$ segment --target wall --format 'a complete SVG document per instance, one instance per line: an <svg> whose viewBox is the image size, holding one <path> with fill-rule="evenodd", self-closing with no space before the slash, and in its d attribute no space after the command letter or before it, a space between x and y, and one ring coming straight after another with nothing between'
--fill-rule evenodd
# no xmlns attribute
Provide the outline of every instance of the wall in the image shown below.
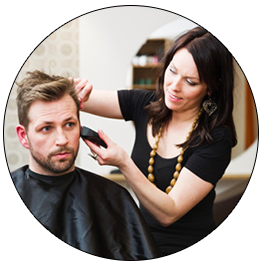
<svg viewBox="0 0 265 265"><path fill-rule="evenodd" d="M78 24L78 20L74 20L66 24L47 37L33 52L25 62L16 79L19 82L25 75L27 71L31 71L36 69L57 75L70 76L79 76L79 59L78 44L79 40L78 35L79 29ZM6 110L4 129L4 139L6 155L9 167L11 171L28 163L28 150L23 147L19 142L16 133L16 125L18 124L16 104L16 85L14 85L10 94Z"/></svg>

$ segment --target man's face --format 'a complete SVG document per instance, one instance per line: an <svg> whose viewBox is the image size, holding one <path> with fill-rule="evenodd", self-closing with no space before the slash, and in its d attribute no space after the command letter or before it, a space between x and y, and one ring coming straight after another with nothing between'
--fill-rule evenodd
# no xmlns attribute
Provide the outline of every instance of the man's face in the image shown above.
<svg viewBox="0 0 265 265"><path fill-rule="evenodd" d="M29 122L28 129L25 136L28 144L28 148L30 151L30 163L29 165L31 170L37 173L47 175L61 175L73 171L75 167L74 163L79 149L80 123L77 114L77 107L73 100L69 95L65 95L64 97L58 100L51 102L36 101L31 106L28 113Z"/></svg>

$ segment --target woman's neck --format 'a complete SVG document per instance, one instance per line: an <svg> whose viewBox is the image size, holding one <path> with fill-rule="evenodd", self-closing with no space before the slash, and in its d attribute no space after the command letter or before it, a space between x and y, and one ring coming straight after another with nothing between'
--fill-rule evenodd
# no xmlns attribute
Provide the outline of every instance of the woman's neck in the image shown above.
<svg viewBox="0 0 265 265"><path fill-rule="evenodd" d="M197 116L199 112L199 110L200 109L196 109L198 108L183 112L172 111L172 117L170 123L175 124L179 124L184 123L182 124L188 123L192 123Z"/></svg>

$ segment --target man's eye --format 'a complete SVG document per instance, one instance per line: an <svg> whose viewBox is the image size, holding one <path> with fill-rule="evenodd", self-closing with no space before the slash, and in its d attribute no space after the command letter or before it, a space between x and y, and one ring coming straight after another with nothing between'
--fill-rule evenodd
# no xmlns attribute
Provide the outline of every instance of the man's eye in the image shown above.
<svg viewBox="0 0 265 265"><path fill-rule="evenodd" d="M72 122L70 122L65 125L69 128L72 128L74 125L74 123Z"/></svg>
<svg viewBox="0 0 265 265"><path fill-rule="evenodd" d="M47 132L52 128L50 126L46 126L41 129L43 132Z"/></svg>

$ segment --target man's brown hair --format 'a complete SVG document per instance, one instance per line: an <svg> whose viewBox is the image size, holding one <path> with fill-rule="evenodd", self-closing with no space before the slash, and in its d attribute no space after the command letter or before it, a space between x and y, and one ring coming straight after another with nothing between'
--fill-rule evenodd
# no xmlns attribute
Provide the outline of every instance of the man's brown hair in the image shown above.
<svg viewBox="0 0 265 265"><path fill-rule="evenodd" d="M80 103L76 92L73 86L73 82L67 78L61 77L62 76L49 75L43 72L37 70L32 72L27 72L28 76L18 83L17 96L16 100L17 100L18 115L19 123L27 129L29 121L28 116L28 112L30 107L34 102L38 101L51 102L60 99L67 94L71 96L75 103L77 107L77 115L79 119Z"/></svg>

